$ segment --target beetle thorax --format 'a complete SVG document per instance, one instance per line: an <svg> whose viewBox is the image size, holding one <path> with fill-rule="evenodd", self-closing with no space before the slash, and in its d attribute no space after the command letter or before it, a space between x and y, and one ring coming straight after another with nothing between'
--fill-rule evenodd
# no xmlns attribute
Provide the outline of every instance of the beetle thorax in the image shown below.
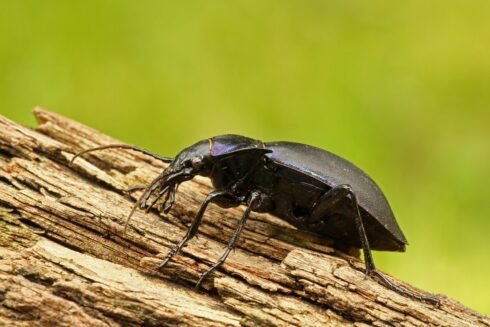
<svg viewBox="0 0 490 327"><path fill-rule="evenodd" d="M210 176L213 186L217 189L226 189L231 190L238 195L244 195L250 191L252 187L250 184L250 177L253 171L257 166L257 161L261 159L256 155L249 153L234 155L216 160L215 161Z"/></svg>

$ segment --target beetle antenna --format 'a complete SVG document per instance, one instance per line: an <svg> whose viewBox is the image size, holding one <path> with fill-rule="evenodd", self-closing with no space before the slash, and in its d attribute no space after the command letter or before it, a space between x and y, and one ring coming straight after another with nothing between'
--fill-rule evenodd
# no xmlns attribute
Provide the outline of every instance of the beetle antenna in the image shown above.
<svg viewBox="0 0 490 327"><path fill-rule="evenodd" d="M147 150L139 148L135 146L124 144L113 144L109 145L101 146L81 151L73 156L69 164L72 165L75 159L84 154L95 151L114 148L119 148L128 149L145 154L163 162L167 163L171 163L173 160L173 158L165 157L160 156Z"/></svg>

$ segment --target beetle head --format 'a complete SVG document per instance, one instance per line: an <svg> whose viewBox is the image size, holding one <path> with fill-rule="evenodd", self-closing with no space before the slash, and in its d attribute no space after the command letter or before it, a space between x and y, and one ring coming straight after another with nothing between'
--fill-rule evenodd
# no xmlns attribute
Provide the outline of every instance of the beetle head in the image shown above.
<svg viewBox="0 0 490 327"><path fill-rule="evenodd" d="M200 141L189 147L181 151L164 171L147 187L139 201L140 208L148 210L162 197L166 196L161 208L166 212L170 211L178 185L183 182L187 181L198 175L211 177L214 185L220 187L226 188L244 176L249 171L252 164L259 157L270 151L266 149L264 144L260 141L237 135L221 135L205 140ZM156 195L149 205L148 200L154 194Z"/></svg>
<svg viewBox="0 0 490 327"><path fill-rule="evenodd" d="M260 141L237 135L222 135L209 139L200 141L181 151L173 160L163 161L170 162L168 167L146 187L128 217L126 223L127 227L130 218L138 206L149 211L160 198L165 197L160 207L166 213L170 210L175 200L175 194L180 183L190 180L196 175L209 176L215 186L227 188L244 177L251 168L253 162L261 156L270 151ZM148 200L153 196L152 202Z"/></svg>
<svg viewBox="0 0 490 327"><path fill-rule="evenodd" d="M243 159L243 156L259 156L265 153L270 152L261 141L256 140L246 137L228 134L214 137L209 139L200 141L189 147L181 151L175 158L166 170L170 179L176 179L182 181L191 179L196 175L209 176L213 170L219 169L222 162L228 158L234 158ZM246 162L247 166L250 163Z"/></svg>
<svg viewBox="0 0 490 327"><path fill-rule="evenodd" d="M207 175L211 168L210 151L209 141L205 140L197 143L181 151L165 170L148 185L137 203L141 209L146 209L148 212L160 198L165 197L164 201L160 207L164 212L168 212L171 208L174 202L177 189L179 184L191 179L198 174L203 175ZM148 203L149 199L154 193L155 195L152 201Z"/></svg>
<svg viewBox="0 0 490 327"><path fill-rule="evenodd" d="M181 151L175 158L165 171L168 175L170 179L176 179L180 182L191 179L196 175L207 175L211 168L212 163L211 156L210 145L208 140L203 140Z"/></svg>

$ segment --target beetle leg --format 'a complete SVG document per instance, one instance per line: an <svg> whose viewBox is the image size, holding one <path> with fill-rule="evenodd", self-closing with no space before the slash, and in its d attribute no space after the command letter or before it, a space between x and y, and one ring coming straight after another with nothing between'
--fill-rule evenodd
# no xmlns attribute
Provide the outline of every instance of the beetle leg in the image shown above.
<svg viewBox="0 0 490 327"><path fill-rule="evenodd" d="M256 192L252 192L247 204L247 207L242 217L239 221L236 229L230 241L227 246L227 248L225 252L219 260L214 264L206 271L202 274L195 287L198 290L202 282L212 271L216 269L223 264L226 259L231 251L234 248L239 235L241 232L249 216L251 211L255 206L260 199L260 193Z"/></svg>
<svg viewBox="0 0 490 327"><path fill-rule="evenodd" d="M352 190L350 185L343 185L336 186L344 189L351 201L354 219L360 239L361 245L363 249L364 257L366 268L366 274L370 275L376 269L369 244L369 243L365 229L360 212L356 195Z"/></svg>
<svg viewBox="0 0 490 327"><path fill-rule="evenodd" d="M317 222L323 218L328 211L337 207L342 200L343 202L346 198L350 199L352 213L360 240L364 255L366 269L366 273L369 274L376 269L375 267L364 226L360 213L358 205L357 198L349 185L345 184L341 184L334 187L322 195L318 201L314 205L307 223L310 224Z"/></svg>
<svg viewBox="0 0 490 327"><path fill-rule="evenodd" d="M337 207L340 202L349 194L350 190L350 186L342 184L335 187L331 189L326 192L313 204L312 209L306 223L308 224L313 224L320 221L330 212Z"/></svg>
<svg viewBox="0 0 490 327"><path fill-rule="evenodd" d="M178 253L183 246L191 239L195 236L197 232L203 216L208 204L220 198L224 197L228 197L234 200L236 200L235 196L231 193L227 191L214 191L208 194L208 195L201 205L198 212L195 217L185 235L178 244L177 244L168 252L163 261L159 264L159 269L164 268L165 266L174 255Z"/></svg>
<svg viewBox="0 0 490 327"><path fill-rule="evenodd" d="M366 268L366 274L369 275L378 277L388 288L400 294L419 300L423 300L435 303L439 303L439 301L436 297L424 295L419 295L412 292L397 285L390 280L382 273L376 269L371 252L367 236L360 212L356 196L349 185L345 184L334 187L323 195L314 207L311 214L310 221L315 222L321 219L328 210L333 208L342 200L346 198L350 199L352 213L360 239L361 245L363 249L364 257Z"/></svg>
<svg viewBox="0 0 490 327"><path fill-rule="evenodd" d="M408 290L397 285L389 279L388 279L386 275L385 275L376 269L371 272L371 274L377 277L390 289L402 295L404 295L417 300L430 302L434 304L438 304L440 303L440 299L438 297L434 296L426 295L422 295L416 294Z"/></svg>

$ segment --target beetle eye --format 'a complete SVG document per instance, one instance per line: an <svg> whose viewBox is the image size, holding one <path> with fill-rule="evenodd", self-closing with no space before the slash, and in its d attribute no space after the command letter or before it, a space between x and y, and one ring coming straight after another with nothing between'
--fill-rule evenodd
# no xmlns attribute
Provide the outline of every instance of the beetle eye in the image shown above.
<svg viewBox="0 0 490 327"><path fill-rule="evenodd" d="M197 170L202 168L203 164L203 162L202 157L198 156L191 159L192 168Z"/></svg>

